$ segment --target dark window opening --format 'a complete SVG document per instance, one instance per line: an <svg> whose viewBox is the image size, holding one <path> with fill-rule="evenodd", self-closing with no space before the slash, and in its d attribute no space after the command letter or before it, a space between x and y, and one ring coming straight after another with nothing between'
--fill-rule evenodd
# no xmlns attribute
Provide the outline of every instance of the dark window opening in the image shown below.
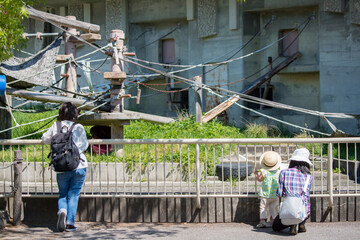
<svg viewBox="0 0 360 240"><path fill-rule="evenodd" d="M272 101L273 99L273 89L271 85L270 85L268 89L267 96L264 97L265 91L265 87L260 87L251 92L249 95L252 96L260 98ZM248 102L247 105L249 108L254 109L260 109L273 108L265 105L262 105L250 102Z"/></svg>
<svg viewBox="0 0 360 240"><path fill-rule="evenodd" d="M180 110L188 110L189 108L189 94L188 90L184 91L176 92L171 93L171 102L173 110L179 109ZM171 88L172 92L173 91L181 90L181 88Z"/></svg>
<svg viewBox="0 0 360 240"><path fill-rule="evenodd" d="M299 41L298 34L298 30L290 29L286 29L288 30L281 30L279 33L279 37L281 38L285 36L287 36L279 42L279 44L280 56L287 57L289 57L293 55L297 52L298 52Z"/></svg>

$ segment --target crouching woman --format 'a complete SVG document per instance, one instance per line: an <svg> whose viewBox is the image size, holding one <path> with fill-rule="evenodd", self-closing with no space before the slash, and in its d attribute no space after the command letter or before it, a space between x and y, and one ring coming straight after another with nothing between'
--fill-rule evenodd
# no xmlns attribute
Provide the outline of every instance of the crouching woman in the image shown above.
<svg viewBox="0 0 360 240"><path fill-rule="evenodd" d="M310 167L312 164L309 158L311 153L305 148L301 148L296 150L295 150L292 156L289 160L289 168L281 171L279 175L277 194L280 197L292 196L301 197L304 201L307 212L307 216L304 221L298 224L298 232L297 229L297 225L283 225L279 216L279 215L274 219L272 227L275 232L278 232L285 229L290 227L290 235L296 235L297 233L306 232L305 223L309 217L310 213L310 191L313 179L310 172ZM308 177L308 184L303 195L302 193Z"/></svg>

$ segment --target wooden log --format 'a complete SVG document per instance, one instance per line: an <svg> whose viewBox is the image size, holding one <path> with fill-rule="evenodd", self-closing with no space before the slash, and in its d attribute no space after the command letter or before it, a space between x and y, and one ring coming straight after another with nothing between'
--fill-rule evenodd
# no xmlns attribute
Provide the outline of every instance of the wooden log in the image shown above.
<svg viewBox="0 0 360 240"><path fill-rule="evenodd" d="M42 21L50 20L53 23L63 26L71 28L74 28L78 30L86 32L99 33L100 29L100 26L98 25L88 23L76 20L66 19L68 18L57 15L43 12L30 7L26 7L29 13L30 18Z"/></svg>
<svg viewBox="0 0 360 240"><path fill-rule="evenodd" d="M8 88L7 87L6 92L9 96L10 95L31 100L33 100L45 102L62 103L67 102L71 102L75 105L77 106L81 106L85 104L87 104L88 105L82 107L81 110L90 110L97 106L99 104L94 103L90 103L89 100L79 99L62 96L37 92L33 92L25 90L20 90ZM105 112L109 112L110 111L110 107L109 105L105 105L101 107L97 109L97 110Z"/></svg>
<svg viewBox="0 0 360 240"><path fill-rule="evenodd" d="M6 96L0 96L0 107L4 107L0 109L0 120L1 118L0 130L4 130L10 128L12 125L12 119L10 114L6 109L6 105L3 103L6 103L6 99L7 99L11 98L9 96L5 97ZM0 133L0 139L11 139L11 131L12 130Z"/></svg>
<svg viewBox="0 0 360 240"><path fill-rule="evenodd" d="M71 91L66 93L68 97L73 97L74 95L70 92L76 92L77 90L77 79L76 66L74 62L69 62L71 63L66 64L66 74L67 74L65 82L66 90ZM68 55L72 55L75 60L76 56L76 45L70 41L71 36L70 34L76 35L76 29L72 28L70 28L67 30L69 31L64 34L65 50L65 54ZM73 16L66 16L67 19L75 20L77 19Z"/></svg>
<svg viewBox="0 0 360 240"><path fill-rule="evenodd" d="M21 150L15 150L14 153L14 188L13 209L13 225L17 226L21 224L21 220L22 210L21 206L22 204L22 165L23 159Z"/></svg>
<svg viewBox="0 0 360 240"><path fill-rule="evenodd" d="M123 55L126 56L135 56L137 55L133 52L124 52Z"/></svg>
<svg viewBox="0 0 360 240"><path fill-rule="evenodd" d="M298 58L301 57L301 53L298 52L286 59L274 68L262 76L257 79L248 86L238 93L243 94L248 94L250 93L265 82L267 81L273 76L285 68L294 61ZM240 99L239 95L236 94L231 97L225 101L209 111L202 117L202 122L205 123L216 117L216 116L227 109Z"/></svg>
<svg viewBox="0 0 360 240"><path fill-rule="evenodd" d="M202 82L202 78L201 76L197 76L193 78L195 82L194 94L195 96L195 118L198 123L202 124L202 87L201 89Z"/></svg>

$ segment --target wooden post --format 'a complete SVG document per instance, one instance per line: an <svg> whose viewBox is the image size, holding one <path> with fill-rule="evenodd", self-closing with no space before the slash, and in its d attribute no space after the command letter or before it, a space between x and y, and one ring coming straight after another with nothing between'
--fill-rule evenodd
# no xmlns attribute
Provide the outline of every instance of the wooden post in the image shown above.
<svg viewBox="0 0 360 240"><path fill-rule="evenodd" d="M11 127L11 123L12 121L10 113L5 109L0 109L0 117L1 121L0 130L4 130L9 128ZM0 134L0 139L10 139L11 137L11 130L9 130L9 131L1 133ZM0 107L6 108L6 105L2 103L6 103L6 96L0 96Z"/></svg>
<svg viewBox="0 0 360 240"><path fill-rule="evenodd" d="M119 60L119 58L123 58L123 53L124 37L125 39L124 32L121 30L112 30L111 34L110 35L110 40L112 43L116 43L116 47L114 50L113 56L111 59L111 72L115 75L118 73L123 73L124 69L124 64L123 62ZM111 97L113 97L119 95L119 93L124 93L124 88L123 79L118 78L118 79L114 78L111 82ZM116 99L111 102L111 105L113 109L112 113L113 112L123 112L124 108L124 100L125 99L121 98L120 99Z"/></svg>
<svg viewBox="0 0 360 240"><path fill-rule="evenodd" d="M77 76L76 72L75 63L71 63L66 65L66 90L73 92L76 92L77 86ZM65 43L65 55L70 55L72 59L76 59L76 45L72 42L70 40L71 35L69 33L65 33L64 39ZM68 31L72 34L76 35L76 29L74 28L69 28ZM67 16L68 19L72 20L76 20L76 16ZM69 97L73 97L73 93L67 93L68 98Z"/></svg>
<svg viewBox="0 0 360 240"><path fill-rule="evenodd" d="M267 99L268 94L270 87L271 76L268 81L267 80L266 84L262 98L265 99ZM268 71L270 72L272 69L272 58L270 55L268 58ZM262 105L260 105L260 109L262 110L264 106Z"/></svg>
<svg viewBox="0 0 360 240"><path fill-rule="evenodd" d="M125 93L124 88L123 80L125 79L120 76L124 76L124 63L118 59L123 57L123 49L125 36L123 30L112 30L110 36L110 41L114 44L116 44L111 61L111 74L116 77L111 78L111 87L110 94L111 98L121 95ZM113 122L111 125L111 139L121 139L124 137L124 133L123 124L120 122ZM124 98L116 98L111 101L111 106L112 112L124 112ZM124 147L125 146L121 145L112 146L117 149L116 154L117 157L122 157L124 154Z"/></svg>
<svg viewBox="0 0 360 240"><path fill-rule="evenodd" d="M20 225L21 223L21 215L22 195L22 162L23 160L22 155L22 151L20 150L15 150L14 153L14 189L13 210L13 225Z"/></svg>
<svg viewBox="0 0 360 240"><path fill-rule="evenodd" d="M195 87L194 91L195 97L195 116L196 122L200 122L198 123L202 124L202 87L201 89L202 82L202 78L201 76L197 76L193 78L195 82Z"/></svg>

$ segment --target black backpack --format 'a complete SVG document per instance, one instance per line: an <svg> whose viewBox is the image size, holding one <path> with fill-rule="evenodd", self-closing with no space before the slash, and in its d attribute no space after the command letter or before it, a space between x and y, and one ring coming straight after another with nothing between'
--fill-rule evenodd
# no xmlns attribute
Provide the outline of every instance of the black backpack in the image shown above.
<svg viewBox="0 0 360 240"><path fill-rule="evenodd" d="M73 141L72 131L76 123L72 124L69 130L63 133L61 126L61 122L56 122L57 126L57 132L51 139L51 151L48 156L49 158L51 155L51 161L50 165L53 165L55 172L63 172L75 170L78 166L81 160L80 155L78 148Z"/></svg>

